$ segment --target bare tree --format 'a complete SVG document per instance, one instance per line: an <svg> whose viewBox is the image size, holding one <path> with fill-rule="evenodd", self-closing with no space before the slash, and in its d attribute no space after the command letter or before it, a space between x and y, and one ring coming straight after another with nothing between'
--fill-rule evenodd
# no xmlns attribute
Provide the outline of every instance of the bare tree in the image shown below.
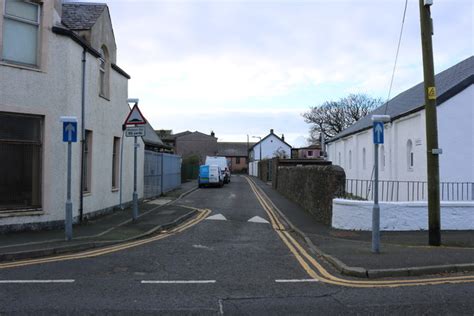
<svg viewBox="0 0 474 316"><path fill-rule="evenodd" d="M320 105L311 107L309 111L302 114L306 123L311 124L310 129L310 135L307 142L314 143L318 143L321 132L324 134L326 138L331 138L345 129L361 118L365 116L382 104L382 100L379 98L372 98L365 94L350 94L349 96L342 98L337 101L327 101Z"/></svg>

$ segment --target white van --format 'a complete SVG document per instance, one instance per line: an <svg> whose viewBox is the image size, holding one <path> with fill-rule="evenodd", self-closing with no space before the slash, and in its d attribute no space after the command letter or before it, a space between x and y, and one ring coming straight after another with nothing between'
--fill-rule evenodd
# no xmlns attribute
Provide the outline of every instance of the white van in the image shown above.
<svg viewBox="0 0 474 316"><path fill-rule="evenodd" d="M199 188L209 185L213 185L221 187L223 186L223 175L221 174L221 170L219 166L217 165L201 165L200 167L198 179L198 184Z"/></svg>
<svg viewBox="0 0 474 316"><path fill-rule="evenodd" d="M227 159L225 157L211 156L206 156L206 159L205 164L208 165L218 165L221 169L221 171L224 177L224 183L230 183L231 177L231 173L227 163Z"/></svg>

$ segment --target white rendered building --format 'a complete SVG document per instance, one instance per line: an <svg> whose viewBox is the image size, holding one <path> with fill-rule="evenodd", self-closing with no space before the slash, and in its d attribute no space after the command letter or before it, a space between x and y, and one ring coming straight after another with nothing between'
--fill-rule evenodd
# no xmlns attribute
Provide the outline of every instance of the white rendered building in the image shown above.
<svg viewBox="0 0 474 316"><path fill-rule="evenodd" d="M75 116L78 120L78 142L72 145L72 191L73 215L76 221L81 216L86 217L110 211L120 203L120 192L125 203L132 199L133 183L133 138L123 138L122 125L130 110L127 101L129 76L116 65L116 46L108 7L104 4L84 3L63 3L59 0L18 1L4 0L0 9L0 231L28 229L59 226L64 220L66 193L66 173L67 145L62 140L61 116ZM138 191L141 198L143 191L143 144L140 138ZM120 187L120 149L123 144L123 180Z"/></svg>

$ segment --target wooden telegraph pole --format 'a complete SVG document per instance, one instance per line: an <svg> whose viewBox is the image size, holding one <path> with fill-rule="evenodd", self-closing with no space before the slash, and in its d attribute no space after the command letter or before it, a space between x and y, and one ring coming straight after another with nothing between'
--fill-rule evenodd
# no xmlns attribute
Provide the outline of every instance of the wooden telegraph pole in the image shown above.
<svg viewBox="0 0 474 316"><path fill-rule="evenodd" d="M433 246L438 246L441 244L440 223L440 199L439 158L441 151L438 147L437 114L436 103L436 90L434 73L433 52L432 45L433 25L430 10L433 0L419 0L423 64L424 76L425 112L426 120L426 137L427 159L428 193L429 240L429 244Z"/></svg>

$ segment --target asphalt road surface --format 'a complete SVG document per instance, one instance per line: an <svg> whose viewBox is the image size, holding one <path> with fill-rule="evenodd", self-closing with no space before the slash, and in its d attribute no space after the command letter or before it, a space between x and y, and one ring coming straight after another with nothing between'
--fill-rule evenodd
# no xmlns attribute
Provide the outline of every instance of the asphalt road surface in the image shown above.
<svg viewBox="0 0 474 316"><path fill-rule="evenodd" d="M16 313L21 314L175 314L284 315L307 314L317 315L334 314L458 314L474 315L474 283L433 285L389 288L355 288L329 284L312 280L272 227L270 220L243 176L233 176L231 183L221 188L199 189L177 203L213 211L207 218L186 230L166 238L135 247L95 257L0 269L0 314Z"/></svg>

